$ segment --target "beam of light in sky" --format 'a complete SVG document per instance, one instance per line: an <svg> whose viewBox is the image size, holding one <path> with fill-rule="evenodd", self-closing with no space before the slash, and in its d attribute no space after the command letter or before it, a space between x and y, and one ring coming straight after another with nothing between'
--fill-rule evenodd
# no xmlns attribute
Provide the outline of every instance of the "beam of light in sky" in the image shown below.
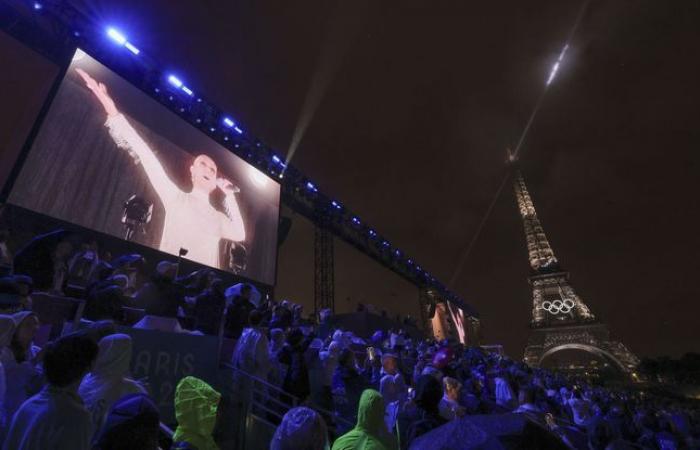
<svg viewBox="0 0 700 450"><path fill-rule="evenodd" d="M568 48L568 44L565 44L557 60L553 66L550 72L550 74L547 80L546 85L547 86L549 86L554 79L562 62L566 52Z"/></svg>
<svg viewBox="0 0 700 450"><path fill-rule="evenodd" d="M326 92L341 64L346 52L355 37L363 28L358 21L363 19L364 11L358 11L356 3L339 0L327 24L325 36L314 72L301 109L285 160L289 164L294 156Z"/></svg>
<svg viewBox="0 0 700 450"><path fill-rule="evenodd" d="M508 151L508 159L511 163L517 161L519 157L520 151L549 88L556 76L566 53L586 10L590 0L586 0L583 4L568 35L564 45L559 55L550 72L544 88L539 97L531 113L515 148L514 151ZM475 232L465 249L460 255L460 257L447 287L451 289L462 271L463 267L466 262L494 208L495 205L510 177L511 172L508 168L495 194Z"/></svg>

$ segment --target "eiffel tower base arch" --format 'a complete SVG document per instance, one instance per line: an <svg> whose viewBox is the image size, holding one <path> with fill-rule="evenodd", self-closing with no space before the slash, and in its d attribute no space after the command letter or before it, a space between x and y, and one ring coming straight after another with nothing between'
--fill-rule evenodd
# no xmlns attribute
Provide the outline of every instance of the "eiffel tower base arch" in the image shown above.
<svg viewBox="0 0 700 450"><path fill-rule="evenodd" d="M585 352L610 362L620 371L626 374L631 373L639 363L639 359L620 342L611 340L607 326L601 323L591 323L578 325L549 327L533 328L525 350L524 361L532 367L540 367L547 358L565 350L576 350ZM560 364L562 367L551 367L555 369L568 370L572 367L568 364Z"/></svg>

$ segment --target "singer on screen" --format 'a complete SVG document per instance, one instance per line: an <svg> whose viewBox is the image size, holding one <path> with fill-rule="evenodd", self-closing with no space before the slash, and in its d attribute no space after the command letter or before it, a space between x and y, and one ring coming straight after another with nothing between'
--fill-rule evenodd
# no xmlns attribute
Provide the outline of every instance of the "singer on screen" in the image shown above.
<svg viewBox="0 0 700 450"><path fill-rule="evenodd" d="M217 177L217 166L213 159L202 153L193 159L190 169L192 188L190 192L183 191L171 180L153 151L131 125L123 114L118 110L105 85L98 82L82 69L76 69L88 88L100 102L107 115L105 124L111 137L118 146L128 151L143 167L147 177L160 199L165 209L164 225L159 250L176 255L182 247L188 249L188 259L213 267L221 267L219 260L219 245L222 238L237 242L245 240L246 234L239 207L235 197L237 189L228 179ZM223 203L225 212L221 212L212 206L209 196L218 188L225 194Z"/></svg>

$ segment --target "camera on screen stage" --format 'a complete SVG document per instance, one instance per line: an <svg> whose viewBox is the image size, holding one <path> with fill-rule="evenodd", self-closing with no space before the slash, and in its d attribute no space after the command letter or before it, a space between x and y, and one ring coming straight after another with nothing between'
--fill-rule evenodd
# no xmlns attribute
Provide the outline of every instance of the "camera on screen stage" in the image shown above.
<svg viewBox="0 0 700 450"><path fill-rule="evenodd" d="M153 203L147 201L136 194L132 194L123 204L123 212L121 221L124 229L124 239L128 241L132 240L135 232L146 233L146 225L151 221L153 209Z"/></svg>

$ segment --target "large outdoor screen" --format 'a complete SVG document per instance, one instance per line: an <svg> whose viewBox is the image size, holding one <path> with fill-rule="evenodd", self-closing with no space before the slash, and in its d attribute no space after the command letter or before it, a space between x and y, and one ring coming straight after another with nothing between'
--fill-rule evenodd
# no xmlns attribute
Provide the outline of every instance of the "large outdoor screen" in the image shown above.
<svg viewBox="0 0 700 450"><path fill-rule="evenodd" d="M266 284L273 284L275 276L280 185L193 127L82 51L78 49L8 199L10 203L72 223L139 243L173 255L186 250L185 258L205 265L235 273Z"/></svg>

